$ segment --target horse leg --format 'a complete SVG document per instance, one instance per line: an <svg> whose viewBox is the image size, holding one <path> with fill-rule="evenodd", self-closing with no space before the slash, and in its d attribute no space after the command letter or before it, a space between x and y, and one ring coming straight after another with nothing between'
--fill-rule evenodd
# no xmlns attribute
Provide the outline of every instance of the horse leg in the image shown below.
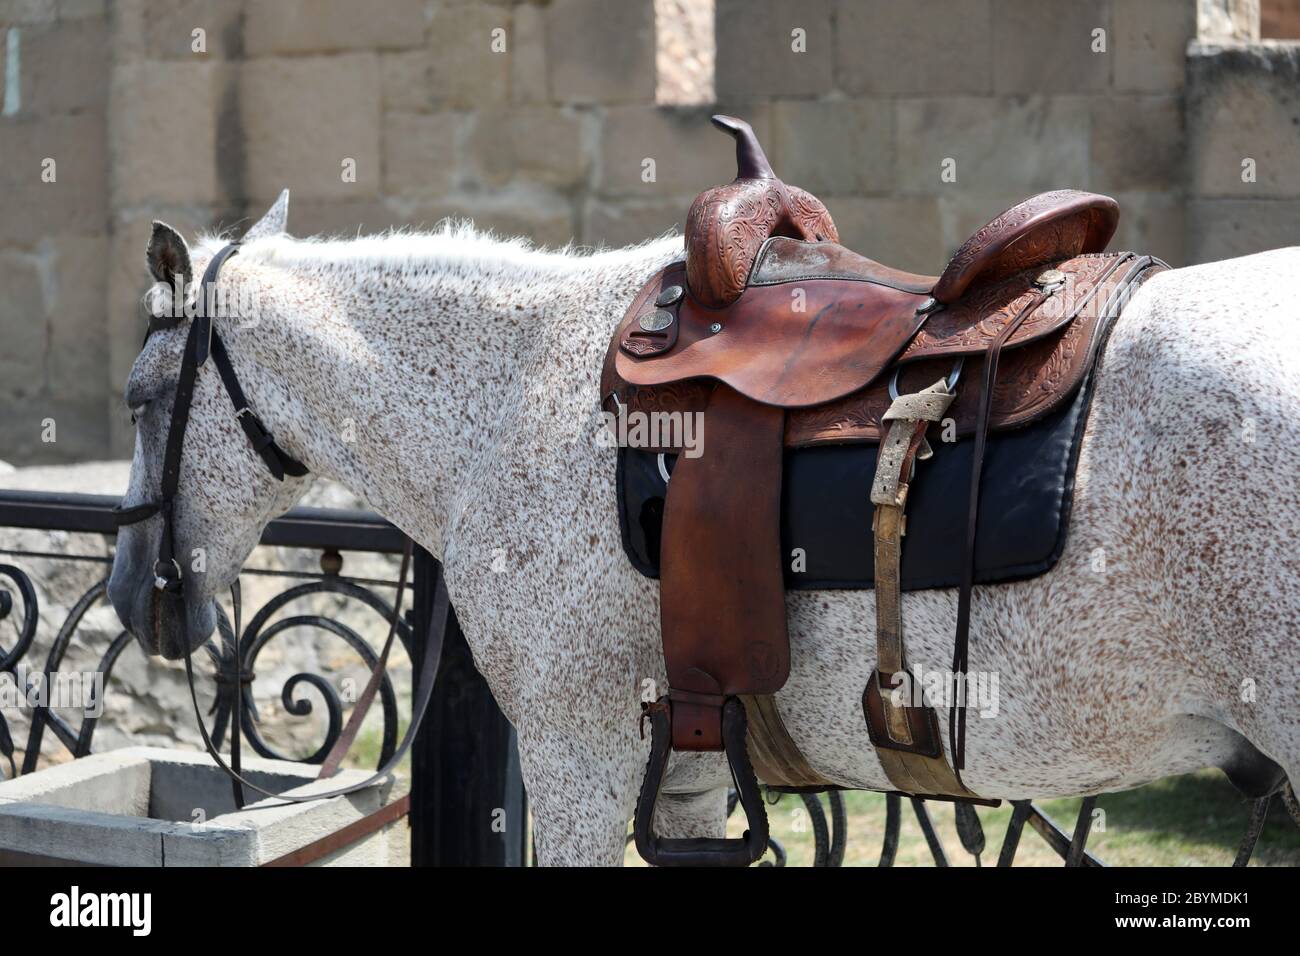
<svg viewBox="0 0 1300 956"><path fill-rule="evenodd" d="M623 861L627 827L639 781L630 770L644 758L629 745L626 753L611 753L611 741L578 740L542 727L519 727L520 760L528 797L538 864L545 866L619 866Z"/></svg>

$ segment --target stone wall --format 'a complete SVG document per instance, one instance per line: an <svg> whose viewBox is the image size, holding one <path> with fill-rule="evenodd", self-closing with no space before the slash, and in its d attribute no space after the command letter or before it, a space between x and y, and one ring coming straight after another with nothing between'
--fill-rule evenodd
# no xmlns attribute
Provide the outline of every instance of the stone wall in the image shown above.
<svg viewBox="0 0 1300 956"><path fill-rule="evenodd" d="M1290 48L1260 49L1257 0L387 0L0 0L5 107L0 124L0 376L0 460L53 462L130 453L130 426L117 398L139 343L142 254L151 218L164 218L188 235L258 216L285 185L294 191L290 225L295 234L368 232L465 216L502 233L523 233L544 244L624 244L680 227L693 194L734 174L730 142L707 125L707 114L722 109L751 119L781 175L824 196L848 244L900 267L934 272L964 237L999 210L1031 192L1068 185L1115 194L1124 209L1118 243L1184 263L1294 242L1289 216L1300 190L1283 160L1292 144ZM655 75L682 48L680 30L713 2L713 79L699 76L709 58L692 59L679 84ZM1226 182L1247 156L1259 161L1255 184ZM707 106L663 106L692 98L684 86L715 93ZM57 160L57 182L40 181L46 158ZM1219 45L1188 47L1198 35Z"/></svg>

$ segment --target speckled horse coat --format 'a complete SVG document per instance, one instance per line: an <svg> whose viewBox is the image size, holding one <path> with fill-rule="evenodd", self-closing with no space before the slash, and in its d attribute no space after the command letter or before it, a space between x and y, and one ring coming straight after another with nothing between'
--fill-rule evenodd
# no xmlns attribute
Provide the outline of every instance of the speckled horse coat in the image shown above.
<svg viewBox="0 0 1300 956"><path fill-rule="evenodd" d="M253 405L288 452L359 493L445 563L448 587L478 665L517 732L541 860L554 865L619 863L647 751L636 726L646 679L663 687L656 584L633 571L621 550L615 510L614 459L596 412L598 372L611 331L641 283L682 251L678 238L592 255L540 252L459 229L347 241L300 241L283 235L286 195L254 229L219 281L251 304L218 325ZM1109 341L1084 439L1068 545L1056 569L1039 579L975 589L970 667L1000 675L997 715L969 721L966 782L985 796L1015 798L1105 792L1212 765L1249 779L1262 751L1297 781L1300 754L1300 307L1293 291L1300 250L1287 249L1157 275L1128 304ZM864 728L859 698L874 661L872 592L789 593L792 671L778 704L793 737L818 772L848 787L889 788ZM183 548L206 547L207 572L189 579L194 641L210 633L211 599L227 586L268 520L294 503L310 479L274 483L233 422L216 374L200 374L181 476L176 527ZM154 496L184 329L152 337L126 389L139 427L128 504ZM125 622L152 653L180 654L180 622L149 614L149 566L157 549L157 521L122 530L109 593ZM658 820L666 835L721 835L727 773L721 754L675 756ZM910 659L922 668L944 668L951 654L956 592L932 591L904 595ZM158 225L148 258L156 278L175 268L198 276L220 242L205 239L191 255L179 235Z"/></svg>

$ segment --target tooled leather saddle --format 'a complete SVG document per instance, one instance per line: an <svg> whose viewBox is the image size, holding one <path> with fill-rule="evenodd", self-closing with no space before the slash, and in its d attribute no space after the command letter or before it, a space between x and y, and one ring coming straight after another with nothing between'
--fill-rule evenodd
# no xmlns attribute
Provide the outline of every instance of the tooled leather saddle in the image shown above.
<svg viewBox="0 0 1300 956"><path fill-rule="evenodd" d="M935 707L912 700L903 641L899 572L908 488L918 461L929 458L928 431L942 421L945 439L973 442L968 521L951 535L963 558L952 671L956 684L966 672L982 458L988 433L1026 426L1056 409L1077 390L1099 355L1109 324L1136 286L1163 262L1128 252L1104 253L1118 221L1118 205L1108 197L1069 189L1037 195L1005 211L965 241L938 278L881 265L840 245L829 211L814 195L778 180L747 122L717 115L713 123L736 139L738 176L732 183L700 194L687 215L685 260L664 268L641 289L614 334L601 375L602 408L617 421L639 417L667 427L644 429L640 447L677 456L664 504L661 547L661 630L669 688L645 709L653 742L633 828L638 851L658 865L748 865L767 848L767 824L753 763L768 784L802 789L834 786L810 767L784 729L773 696L787 680L790 664L779 534L783 461L787 450L834 443L879 444L872 498L877 660L861 701L870 739L895 790L912 795L981 803L963 782L965 710L950 708L946 751ZM661 839L652 830L655 805L670 751L726 751L750 827L740 839ZM688 447L674 421L697 416L699 445Z"/></svg>

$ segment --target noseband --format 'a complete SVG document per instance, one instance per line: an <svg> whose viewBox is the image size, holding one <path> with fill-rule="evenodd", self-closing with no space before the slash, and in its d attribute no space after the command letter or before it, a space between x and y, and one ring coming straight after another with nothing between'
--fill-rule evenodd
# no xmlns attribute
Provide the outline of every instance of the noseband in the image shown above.
<svg viewBox="0 0 1300 956"><path fill-rule="evenodd" d="M436 624L449 612L449 600L440 574L434 601L434 627L430 629L430 645L425 649L411 721L397 750L374 775L355 785L299 797L287 796L263 789L240 775L239 738L242 715L242 685L238 676L234 682L236 696L231 719L231 767L225 763L210 738L200 710L194 681L183 573L176 556L174 504L178 488L180 465L198 373L211 355L234 408L234 414L254 450L277 480L308 475L308 468L283 450L249 405L219 334L215 330L210 304L215 301L216 281L222 265L238 252L239 242L224 246L208 264L198 291L198 300L182 355L165 452L159 497L153 501L112 509L117 527L136 524L160 514L163 523L158 556L154 566L155 599L179 602L179 615L184 631L183 648L188 683L200 734L210 756L234 783L236 804L244 806L243 788L284 802L263 807L315 801L363 790L389 775L406 754L421 723L431 696L441 654L442 635ZM379 687L396 634L412 552L409 538L403 555L388 633L383 649L342 733L324 760L318 779L334 775L355 737ZM233 627L235 667L240 670L240 593L237 579L231 589L234 616ZM172 316L151 316L144 342L155 332L178 327L185 309L174 309Z"/></svg>

